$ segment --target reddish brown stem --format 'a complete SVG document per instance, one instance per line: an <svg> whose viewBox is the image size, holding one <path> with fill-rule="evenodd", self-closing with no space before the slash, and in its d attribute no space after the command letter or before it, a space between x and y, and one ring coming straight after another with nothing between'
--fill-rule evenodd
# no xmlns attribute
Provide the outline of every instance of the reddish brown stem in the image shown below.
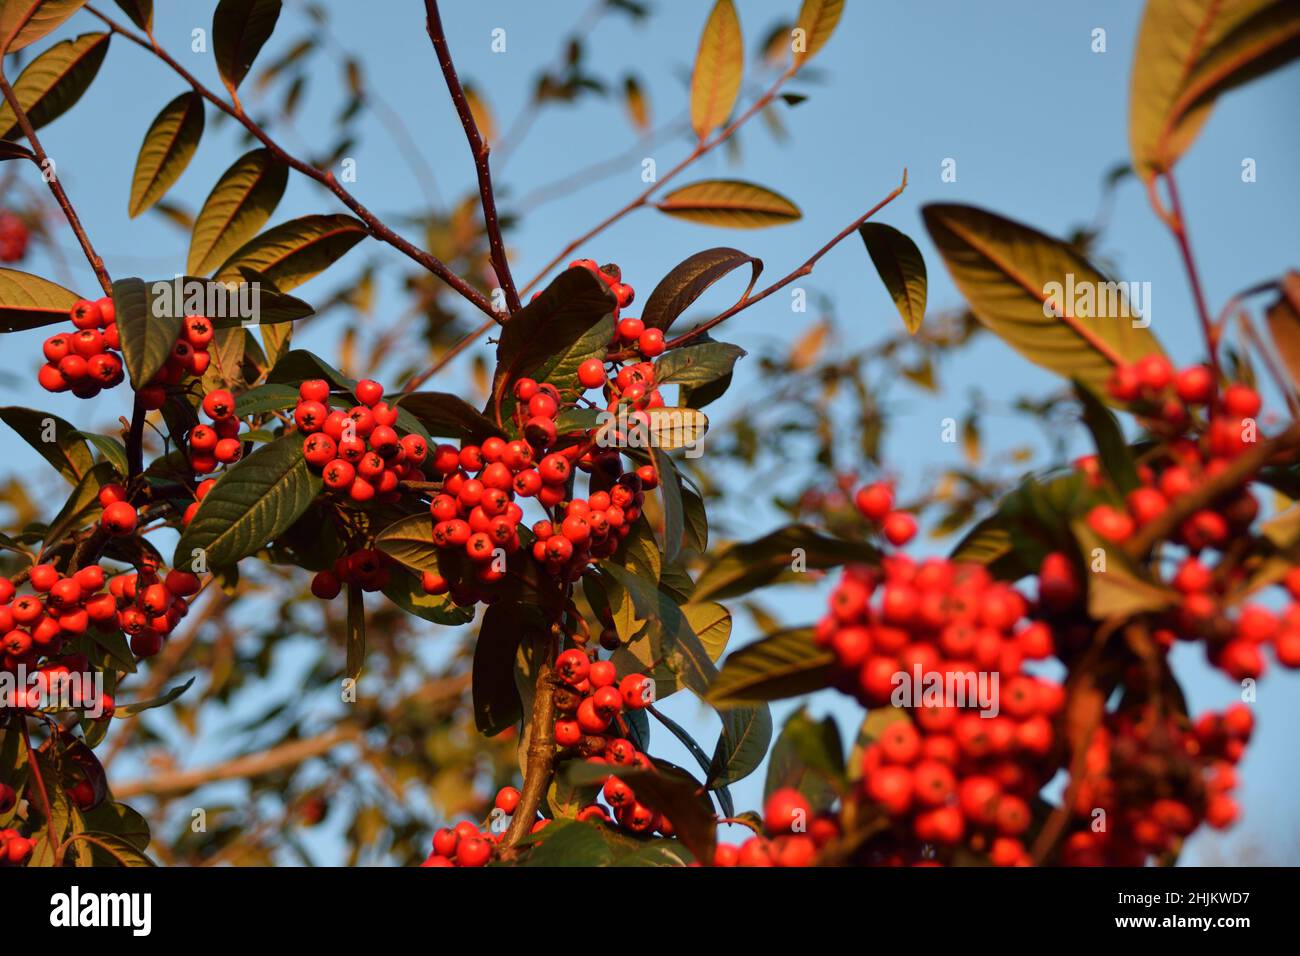
<svg viewBox="0 0 1300 956"><path fill-rule="evenodd" d="M270 137L258 124L248 117L237 101L232 105L208 89L160 47L152 37L147 39L136 34L88 4L86 9L106 24L111 30L157 56L184 80L198 94L237 121L278 159L299 173L324 186L363 221L373 237L390 245L440 278L481 311L489 315L495 315L489 300L441 261L394 232L339 183L333 174L292 156Z"/></svg>
<svg viewBox="0 0 1300 956"><path fill-rule="evenodd" d="M553 663L558 651L560 630L557 624L549 633L538 637L536 648L538 655L534 702L530 722L530 732L524 772L524 784L520 800L502 842L506 849L515 846L531 829L534 819L549 786L553 770L555 754L554 723L554 684L552 678Z"/></svg>
<svg viewBox="0 0 1300 956"><path fill-rule="evenodd" d="M29 729L25 717L20 716L16 719L20 726L33 779L37 786L38 792L42 801L47 823L47 837L52 853L55 857L55 866L59 864L59 842L53 819L51 804L40 768L36 752L32 748Z"/></svg>
<svg viewBox="0 0 1300 956"><path fill-rule="evenodd" d="M489 240L490 256L495 273L505 295L508 312L513 313L520 308L520 300L511 273L498 219L490 168L490 145L483 139L455 69L438 9L437 0L425 0L427 29L450 94L460 119L474 159L485 226Z"/></svg>

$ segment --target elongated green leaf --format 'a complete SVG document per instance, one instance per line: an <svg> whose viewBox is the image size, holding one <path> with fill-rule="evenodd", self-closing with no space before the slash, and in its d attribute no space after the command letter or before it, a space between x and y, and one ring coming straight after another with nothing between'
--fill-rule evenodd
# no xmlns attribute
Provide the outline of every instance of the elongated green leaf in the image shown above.
<svg viewBox="0 0 1300 956"><path fill-rule="evenodd" d="M1179 604L1180 596L1173 589L1148 580L1145 572L1128 559L1121 547L1109 545L1093 532L1084 520L1073 522L1072 528L1085 563L1089 570L1087 585L1087 604L1089 616L1099 621L1122 618L1144 613L1165 610ZM1104 556L1104 570L1094 570L1099 556Z"/></svg>
<svg viewBox="0 0 1300 956"><path fill-rule="evenodd" d="M717 825L708 801L700 796L701 784L681 769L659 761L654 770L583 763L571 763L566 767L565 776L572 785L602 781L609 776L617 776L629 785L636 795L637 801L665 815L670 820L677 835L698 859L710 859Z"/></svg>
<svg viewBox="0 0 1300 956"><path fill-rule="evenodd" d="M919 330L925 314L927 291L927 279L925 263L917 246L907 235L892 227L881 223L867 222L858 229L874 265L891 296L909 333L914 334Z"/></svg>
<svg viewBox="0 0 1300 956"><path fill-rule="evenodd" d="M400 519L387 527L375 537L375 546L406 566L416 571L438 571L438 549L433 542L433 518L427 514L417 514Z"/></svg>
<svg viewBox="0 0 1300 956"><path fill-rule="evenodd" d="M708 693L707 700L719 709L751 705L761 702L808 694L829 686L835 655L828 649L819 647L813 642L811 628L798 628L774 633L729 655Z"/></svg>
<svg viewBox="0 0 1300 956"><path fill-rule="evenodd" d="M707 180L681 187L659 199L655 204L658 209L671 215L701 224L732 228L762 228L791 222L801 218L801 212L791 201L771 190L751 183L735 180Z"/></svg>
<svg viewBox="0 0 1300 956"><path fill-rule="evenodd" d="M46 35L70 17L85 4L87 0L5 0L0 7L0 54L16 52Z"/></svg>
<svg viewBox="0 0 1300 956"><path fill-rule="evenodd" d="M655 381L658 386L673 384L695 387L706 385L731 374L737 361L747 354L744 349L732 344L717 342L707 342L677 348L663 355L655 365Z"/></svg>
<svg viewBox="0 0 1300 956"><path fill-rule="evenodd" d="M90 33L57 44L32 61L13 84L14 91L34 129L40 129L70 109L82 96L95 78L107 52L110 40L109 33ZM13 139L23 135L15 113L7 102L0 102L0 126L4 139Z"/></svg>
<svg viewBox="0 0 1300 956"><path fill-rule="evenodd" d="M164 106L147 131L138 155L132 181L128 211L131 218L135 218L159 200L183 173L196 150L203 131L205 118L203 99L197 93L190 91L181 94Z"/></svg>
<svg viewBox="0 0 1300 956"><path fill-rule="evenodd" d="M72 484L76 485L95 463L90 450L75 428L63 419L45 412L18 406L0 407L0 418L65 477Z"/></svg>
<svg viewBox="0 0 1300 956"><path fill-rule="evenodd" d="M118 6L123 10L136 26L148 33L152 33L153 19L153 0L115 0Z"/></svg>
<svg viewBox="0 0 1300 956"><path fill-rule="evenodd" d="M813 720L803 709L788 718L772 750L764 791L765 800L777 789L793 786L806 796L816 811L827 807L844 785L845 771L843 743L834 719L829 716L820 721Z"/></svg>
<svg viewBox="0 0 1300 956"><path fill-rule="evenodd" d="M368 234L363 222L345 214L305 216L285 222L251 239L233 253L219 269L216 277L223 281L241 279L241 267L254 270L286 292L309 280L333 264Z"/></svg>
<svg viewBox="0 0 1300 956"><path fill-rule="evenodd" d="M877 549L867 542L842 539L824 535L806 525L789 525L753 541L735 544L719 552L697 580L694 600L719 599L738 595L775 582L799 576L801 570L829 568L852 562L875 563L880 558Z"/></svg>
<svg viewBox="0 0 1300 956"><path fill-rule="evenodd" d="M742 265L751 264L751 274L748 288L752 288L763 268L761 261L738 250L727 247L716 247L696 253L674 267L656 286L646 301L641 315L644 325L666 331L674 321L712 285Z"/></svg>
<svg viewBox="0 0 1300 956"><path fill-rule="evenodd" d="M187 262L187 271L196 274L210 273L223 263L235 250L252 238L267 221L282 197L287 183L288 167L264 148L251 151L235 161L221 176L205 201L194 224Z"/></svg>
<svg viewBox="0 0 1300 956"><path fill-rule="evenodd" d="M213 40L214 54L223 81L231 91L236 89L247 74L260 50L272 34L281 11L281 0L220 0L213 18Z"/></svg>
<svg viewBox="0 0 1300 956"><path fill-rule="evenodd" d="M614 331L612 313L618 303L605 284L585 268L575 267L563 272L537 297L513 315L503 328L497 349L497 362L487 416L503 426L510 421L515 404L512 382L519 377L531 377L539 381L551 381L564 395L577 393L576 371L581 362L597 354L602 357Z"/></svg>
<svg viewBox="0 0 1300 956"><path fill-rule="evenodd" d="M650 622L650 646L680 682L702 697L716 673L716 669L705 648L695 633L681 608L669 597L644 578L608 561L601 567L626 589L640 619Z"/></svg>
<svg viewBox="0 0 1300 956"><path fill-rule="evenodd" d="M701 141L728 119L734 107L743 75L744 53L741 26L732 0L716 0L702 35L693 70L691 92L691 123Z"/></svg>
<svg viewBox="0 0 1300 956"><path fill-rule="evenodd" d="M844 0L804 0L796 21L796 33L794 43L794 63L801 65L816 54L829 40L843 12Z"/></svg>
<svg viewBox="0 0 1300 956"><path fill-rule="evenodd" d="M147 700L132 703L117 707L114 713L115 718L129 718L147 710L165 706L178 698L192 686L196 678L192 677L185 683L174 687L161 696Z"/></svg>
<svg viewBox="0 0 1300 956"><path fill-rule="evenodd" d="M539 831L533 841L535 845L521 864L526 867L597 867L611 865L617 857L616 851L602 835L602 831L597 825L573 820L556 820L544 829L550 832L543 834Z"/></svg>
<svg viewBox="0 0 1300 956"><path fill-rule="evenodd" d="M475 646L472 674L472 691L476 726L484 736L494 736L515 725L522 716L520 697L514 675L516 654L522 633L519 618L521 609L513 605L498 603L487 607Z"/></svg>
<svg viewBox="0 0 1300 956"><path fill-rule="evenodd" d="M16 270L0 269L0 332L11 332L35 328L69 320L71 307L81 298L71 291L40 277Z"/></svg>
<svg viewBox="0 0 1300 956"><path fill-rule="evenodd" d="M974 207L933 203L923 208L925 223L954 281L979 320L1030 361L1068 378L1078 378L1101 395L1115 365L1134 362L1147 355L1161 354L1161 347L1139 317L1132 315L1123 287L1108 280L1070 246L1029 227Z"/></svg>
<svg viewBox="0 0 1300 956"><path fill-rule="evenodd" d="M431 595L424 592L417 577L403 568L393 566L390 570L390 580L383 590L384 594L398 606L408 613L434 623L449 626L459 626L474 619L474 607L460 607L454 604L448 595Z"/></svg>
<svg viewBox="0 0 1300 956"><path fill-rule="evenodd" d="M688 684L681 679L680 669L661 659L662 641L656 632L651 631L616 649L611 658L620 672L640 672L655 680L657 699L664 699ZM713 602L691 603L680 605L680 613L710 661L716 663L726 650L733 624L731 613L723 605Z"/></svg>
<svg viewBox="0 0 1300 956"><path fill-rule="evenodd" d="M90 443L106 462L110 463L122 475L126 476L129 466L125 447L119 439L110 436L87 432L79 431L76 436Z"/></svg>
<svg viewBox="0 0 1300 956"><path fill-rule="evenodd" d="M677 561L681 551L685 527L684 508L682 497L682 480L673 458L658 448L652 448L652 455L659 477L659 489L664 513L664 558L669 563Z"/></svg>
<svg viewBox="0 0 1300 956"><path fill-rule="evenodd" d="M430 435L480 443L487 438L501 433L491 421L457 395L437 392L415 392L400 397L397 401L397 406L408 411L424 424Z"/></svg>
<svg viewBox="0 0 1300 956"><path fill-rule="evenodd" d="M196 551L203 551L208 568L225 568L257 550L291 526L322 490L321 478L309 469L303 455L302 434L290 433L270 444L261 447L229 469L204 498L177 546L173 567L190 568Z"/></svg>
<svg viewBox="0 0 1300 956"><path fill-rule="evenodd" d="M1126 494L1140 485L1133 453L1125 440L1116 416L1108 409L1094 392L1081 382L1075 381L1075 391L1083 407L1083 420L1093 437L1100 461L1106 473L1122 493Z"/></svg>
<svg viewBox="0 0 1300 956"><path fill-rule="evenodd" d="M133 388L138 390L146 386L167 360L180 333L184 310L175 307L154 309L154 289L139 278L126 278L113 282L113 299L123 359Z"/></svg>
<svg viewBox="0 0 1300 956"><path fill-rule="evenodd" d="M293 386L284 384L268 383L251 389L237 396L235 412L237 417L244 417L263 414L272 411L294 408L300 400L299 389Z"/></svg>
<svg viewBox="0 0 1300 956"><path fill-rule="evenodd" d="M721 712L723 728L715 748L706 783L710 789L716 789L738 781L752 773L765 758L772 738L773 725L770 711L766 703L753 707L738 707Z"/></svg>
<svg viewBox="0 0 1300 956"><path fill-rule="evenodd" d="M1291 0L1149 0L1145 7L1135 51L1130 89L1129 134L1134 170L1147 181L1172 167L1195 139L1219 94L1285 64L1300 54L1300 9Z"/></svg>

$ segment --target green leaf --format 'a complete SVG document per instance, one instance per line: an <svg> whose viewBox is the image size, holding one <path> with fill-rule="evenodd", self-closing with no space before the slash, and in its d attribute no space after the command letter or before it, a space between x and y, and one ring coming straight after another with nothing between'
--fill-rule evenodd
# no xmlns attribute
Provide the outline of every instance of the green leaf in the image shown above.
<svg viewBox="0 0 1300 956"><path fill-rule="evenodd" d="M223 82L233 93L247 74L260 50L272 34L281 11L281 0L220 0L213 17L213 51Z"/></svg>
<svg viewBox="0 0 1300 956"><path fill-rule="evenodd" d="M684 613L673 600L644 578L610 562L602 565L602 569L626 589L639 618L650 623L649 641L657 659L663 662L681 683L703 697L717 672L706 649L697 636Z"/></svg>
<svg viewBox="0 0 1300 956"><path fill-rule="evenodd" d="M1146 181L1172 168L1198 134L1219 94L1287 63L1300 53L1300 9L1288 0L1148 0L1139 30L1130 87L1129 134L1134 170Z"/></svg>
<svg viewBox="0 0 1300 956"><path fill-rule="evenodd" d="M1087 605L1089 616L1100 621L1128 617L1149 612L1165 610L1179 604L1179 595L1172 589L1149 581L1145 574L1130 561L1121 547L1107 544L1092 531L1084 520L1073 522L1073 529L1085 566L1089 571L1087 578ZM1104 570L1094 570L1099 554L1104 557Z"/></svg>
<svg viewBox="0 0 1300 956"><path fill-rule="evenodd" d="M701 38L692 75L690 108L692 126L700 140L706 139L713 130L728 120L734 107L743 77L744 53L741 26L732 0L716 0Z"/></svg>
<svg viewBox="0 0 1300 956"><path fill-rule="evenodd" d="M1083 420L1092 435L1102 467L1121 493L1126 494L1140 485L1133 453L1125 440L1116 416L1087 385L1075 380L1075 391L1083 407Z"/></svg>
<svg viewBox="0 0 1300 956"><path fill-rule="evenodd" d="M106 461L93 466L77 484L69 498L45 531L42 552L47 553L59 546L70 531L87 525L93 520L97 520L102 509L98 500L98 494L101 488L118 477L116 469Z"/></svg>
<svg viewBox="0 0 1300 956"><path fill-rule="evenodd" d="M236 396L235 416L242 418L296 407L301 397L298 388L290 385L274 383L267 383L253 388Z"/></svg>
<svg viewBox="0 0 1300 956"><path fill-rule="evenodd" d="M770 711L765 703L754 707L743 707L726 710L721 713L723 728L715 748L706 783L710 789L716 789L742 779L752 773L765 758L772 738L773 725Z"/></svg>
<svg viewBox="0 0 1300 956"><path fill-rule="evenodd" d="M63 419L45 412L18 406L0 407L0 418L65 477L72 484L77 484L94 464L92 453L75 428Z"/></svg>
<svg viewBox="0 0 1300 956"><path fill-rule="evenodd" d="M801 65L814 56L829 40L843 12L844 0L804 0L796 22L796 29L802 31L802 49L796 48L794 52L794 61L796 65Z"/></svg>
<svg viewBox="0 0 1300 956"><path fill-rule="evenodd" d="M736 361L748 354L737 345L717 342L707 342L700 344L681 347L664 354L655 365L655 384L660 387L671 384L695 387L708 384L732 373Z"/></svg>
<svg viewBox="0 0 1300 956"><path fill-rule="evenodd" d="M133 388L138 391L146 386L165 363L180 333L183 319L179 309L155 308L155 289L138 278L127 278L114 281L112 294L123 358Z"/></svg>
<svg viewBox="0 0 1300 956"><path fill-rule="evenodd" d="M217 272L216 279L223 281L238 281L244 268L258 272L282 291L289 291L325 270L369 234L362 221L344 214L309 215L284 222L249 240L230 255Z"/></svg>
<svg viewBox="0 0 1300 956"><path fill-rule="evenodd" d="M716 822L707 798L703 797L701 784L680 768L659 761L654 770L584 763L570 763L564 772L569 782L575 785L602 781L610 776L617 776L629 785L635 793L638 802L665 815L671 822L678 837L699 859L710 859L715 838Z"/></svg>
<svg viewBox="0 0 1300 956"><path fill-rule="evenodd" d="M366 652L366 624L364 598L364 592L358 583L349 583L346 590L347 613L346 648L346 663L345 676L354 681L359 677L364 664Z"/></svg>
<svg viewBox="0 0 1300 956"><path fill-rule="evenodd" d="M107 52L110 40L109 33L90 33L57 44L33 60L12 84L13 91L34 129L40 129L67 111L80 99L96 76ZM0 126L4 139L13 139L23 135L16 115L6 100L0 103Z"/></svg>
<svg viewBox="0 0 1300 956"><path fill-rule="evenodd" d="M691 487L683 486L682 491L686 538L686 546L703 555L708 549L708 523L706 510L702 498Z"/></svg>
<svg viewBox="0 0 1300 956"><path fill-rule="evenodd" d="M449 626L460 626L474 619L474 607L459 607L453 603L448 595L431 595L424 592L419 580L411 573L402 568L395 567L390 569L389 582L382 591L387 597L408 613L434 623Z"/></svg>
<svg viewBox="0 0 1300 956"><path fill-rule="evenodd" d="M375 537L375 546L407 567L420 572L429 571L437 573L439 569L438 559L439 549L433 543L433 522L430 514L417 514L402 518L391 524Z"/></svg>
<svg viewBox="0 0 1300 956"><path fill-rule="evenodd" d="M617 857L611 865L615 867L687 867L697 858L677 840L660 839L650 841L632 852Z"/></svg>
<svg viewBox="0 0 1300 956"><path fill-rule="evenodd" d="M922 210L926 225L954 280L977 318L1027 359L1066 378L1077 378L1102 395L1114 366L1163 352L1149 329L1135 326L1121 288L1110 282L1070 245L1026 226L974 207L933 203ZM1072 288L1076 302L1063 301Z"/></svg>
<svg viewBox="0 0 1300 956"><path fill-rule="evenodd" d="M0 7L0 54L15 52L45 36L74 14L85 4L86 0L5 0Z"/></svg>
<svg viewBox="0 0 1300 956"><path fill-rule="evenodd" d="M829 716L816 722L802 708L788 718L772 750L764 791L765 800L778 788L793 787L805 795L815 810L825 809L843 787L845 770L843 746L835 720Z"/></svg>
<svg viewBox="0 0 1300 956"><path fill-rule="evenodd" d="M639 672L655 680L657 699L663 700L679 690L685 683L672 663L663 659L663 643L652 630L621 646L615 650L611 658L620 672ZM731 634L733 623L730 611L723 605L711 602L699 603L680 605L680 613L710 662L716 663L725 651Z"/></svg>
<svg viewBox="0 0 1300 956"><path fill-rule="evenodd" d="M738 250L726 246L704 250L691 256L674 267L656 286L646 301L642 314L642 321L647 328L657 328L666 332L676 319L712 285L742 265L751 264L751 274L747 290L752 289L763 267L761 261Z"/></svg>
<svg viewBox="0 0 1300 956"><path fill-rule="evenodd" d="M430 435L478 443L492 436L498 436L502 433L491 421L458 396L450 393L432 392L415 392L401 396L396 403L397 407L408 411L426 427Z"/></svg>
<svg viewBox="0 0 1300 956"><path fill-rule="evenodd" d="M187 262L187 272L198 274L210 273L223 263L235 250L252 238L267 221L282 197L286 187L289 167L265 149L254 149L240 157L222 174L205 201L194 224Z"/></svg>
<svg viewBox="0 0 1300 956"><path fill-rule="evenodd" d="M613 847L602 836L596 825L570 820L553 822L535 835L532 841L533 847L521 865L528 867L598 867L612 864L616 857Z"/></svg>
<svg viewBox="0 0 1300 956"><path fill-rule="evenodd" d="M924 261L915 243L903 232L882 223L866 222L858 229L875 267L890 294L909 333L914 335L920 329L925 313L927 293L927 275Z"/></svg>
<svg viewBox="0 0 1300 956"><path fill-rule="evenodd" d="M185 683L174 687L161 696L154 698L117 707L113 715L118 718L129 718L147 710L165 706L178 698L192 686L196 678L192 677Z"/></svg>
<svg viewBox="0 0 1300 956"><path fill-rule="evenodd" d="M773 633L730 654L706 696L708 702L721 710L813 693L829 686L835 659L833 652L814 643L811 628L797 628Z"/></svg>
<svg viewBox="0 0 1300 956"><path fill-rule="evenodd" d="M729 228L761 228L788 223L801 218L801 212L790 200L769 189L752 183L735 180L706 180L678 188L655 202L656 208L668 214L697 223Z"/></svg>
<svg viewBox="0 0 1300 956"><path fill-rule="evenodd" d="M197 147L203 131L205 119L203 98L193 91L186 91L170 101L158 114L147 131L138 155L133 175L128 212L132 219L155 204L177 180L188 165Z"/></svg>
<svg viewBox="0 0 1300 956"><path fill-rule="evenodd" d="M497 362L492 385L492 397L487 416L503 426L510 421L515 406L513 383L517 378L526 377L555 384L563 396L577 394L576 374L578 366L588 358L604 356L613 333L613 312L618 304L605 283L584 267L574 267L563 272L538 296L509 318L503 327L497 350Z"/></svg>
<svg viewBox="0 0 1300 956"><path fill-rule="evenodd" d="M126 638L122 631L116 627L106 631L91 626L86 632L86 636L106 654L116 669L134 673L137 669L134 655L131 651Z"/></svg>
<svg viewBox="0 0 1300 956"><path fill-rule="evenodd" d="M490 738L513 726L522 718L522 706L514 675L515 661L522 632L520 617L525 609L499 602L488 607L484 615L475 645L472 673L472 690L475 720L479 732Z"/></svg>
<svg viewBox="0 0 1300 956"><path fill-rule="evenodd" d="M43 278L16 270L0 269L0 332L22 331L69 320L71 307L81 298L75 293Z"/></svg>
<svg viewBox="0 0 1300 956"><path fill-rule="evenodd" d="M153 19L153 0L115 0L118 6L123 10L136 26L147 33L152 33Z"/></svg>
<svg viewBox="0 0 1300 956"><path fill-rule="evenodd" d="M879 551L866 541L852 541L824 535L809 526L796 524L786 526L753 541L734 544L717 553L696 582L695 600L733 597L796 575L793 566L799 561L807 569L825 569L853 562L875 563L880 559Z"/></svg>
<svg viewBox="0 0 1300 956"><path fill-rule="evenodd" d="M190 525L186 528L176 548L173 567L189 568L194 550L203 549L209 569L228 567L262 547L292 525L322 490L321 478L310 470L303 456L302 434L290 433L270 444L261 447L226 471L204 498Z"/></svg>
<svg viewBox="0 0 1300 956"><path fill-rule="evenodd" d="M684 533L684 507L682 499L682 480L675 463L669 455L657 448L651 448L652 456L659 478L659 488L664 514L664 557L667 562L675 562L680 555Z"/></svg>
<svg viewBox="0 0 1300 956"><path fill-rule="evenodd" d="M129 469L125 446L115 437L82 431L77 431L76 436L90 443L100 454L103 460L111 464L119 474L126 475Z"/></svg>

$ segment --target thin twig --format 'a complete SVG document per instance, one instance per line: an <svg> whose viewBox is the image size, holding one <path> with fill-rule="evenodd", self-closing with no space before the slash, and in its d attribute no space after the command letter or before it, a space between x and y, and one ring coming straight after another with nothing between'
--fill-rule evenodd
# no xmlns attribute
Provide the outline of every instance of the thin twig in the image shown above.
<svg viewBox="0 0 1300 956"><path fill-rule="evenodd" d="M456 72L438 10L437 0L425 0L427 30L445 79L450 94L462 124L474 159L485 226L489 241L491 261L498 281L504 291L508 312L513 313L520 308L520 299L511 274L498 218L490 169L490 146L481 135Z"/></svg>
<svg viewBox="0 0 1300 956"><path fill-rule="evenodd" d="M390 245L440 278L486 315L495 315L490 300L471 286L439 259L419 248L392 230L341 185L332 172L323 170L288 153L259 125L248 116L238 102L228 103L201 83L153 40L141 37L88 4L86 9L106 24L109 29L154 54L190 85L195 92L237 121L278 159L299 173L324 186L363 221L373 237Z"/></svg>

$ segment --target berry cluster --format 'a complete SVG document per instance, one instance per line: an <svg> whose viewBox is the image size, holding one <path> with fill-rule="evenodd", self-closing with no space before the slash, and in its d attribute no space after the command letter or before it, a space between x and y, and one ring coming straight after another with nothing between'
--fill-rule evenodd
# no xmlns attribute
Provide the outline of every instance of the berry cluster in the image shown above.
<svg viewBox="0 0 1300 956"><path fill-rule="evenodd" d="M344 585L356 583L366 592L380 591L389 583L391 572L390 568L391 560L385 553L376 549L361 549L337 558L331 567L315 574L311 583L311 591L315 597L325 600L332 600L338 596Z"/></svg>
<svg viewBox="0 0 1300 956"><path fill-rule="evenodd" d="M178 385L187 375L202 376L211 362L208 347L214 336L214 326L208 318L198 315L188 315L184 319L176 341L163 365L150 381L138 391L137 398L142 407L151 410L161 409L166 400L166 387Z"/></svg>
<svg viewBox="0 0 1300 956"><path fill-rule="evenodd" d="M434 833L431 853L421 865L425 867L481 867L486 865L492 857L494 845L499 842L506 828L493 821L502 821L514 813L521 799L520 791L510 785L499 790L494 802L494 810L488 824L482 828L469 821L460 821L454 827L442 827ZM531 830L535 832L550 822L544 819L537 819Z"/></svg>
<svg viewBox="0 0 1300 956"><path fill-rule="evenodd" d="M112 299L106 297L95 301L78 300L69 311L76 332L55 334L44 341L43 350L45 361L38 374L38 383L49 392L70 391L79 398L88 399L96 397L100 391L120 384L125 378L124 366L119 355L120 343Z"/></svg>
<svg viewBox="0 0 1300 956"><path fill-rule="evenodd" d="M1125 496L1123 508L1108 504L1095 505L1086 517L1090 528L1102 539L1116 544L1126 542L1140 529L1161 517L1172 503L1215 477L1259 438L1256 420L1262 405L1256 390L1236 382L1217 392L1210 369L1195 365L1176 373L1165 357L1153 356L1116 370L1108 386L1115 399L1131 403L1150 431L1165 440L1137 468L1140 485ZM1293 604L1280 616L1259 605L1247 605L1230 615L1226 593L1242 583L1240 567L1225 555L1230 542L1248 534L1260 511L1248 477L1216 501L1188 516L1171 534L1171 541L1187 552L1165 581L1182 596L1177 608L1157 622L1156 640L1167 649L1176 640L1204 640L1208 659L1235 680L1260 677L1266 665L1261 648L1272 643L1279 661L1290 667L1300 666L1300 606ZM1106 484L1097 458L1089 456L1076 463L1096 488ZM1284 582L1293 600L1300 599L1300 570L1293 570Z"/></svg>
<svg viewBox="0 0 1300 956"><path fill-rule="evenodd" d="M34 846L34 841L19 834L18 830L10 829L0 829L0 866L19 866L24 864L30 855Z"/></svg>
<svg viewBox="0 0 1300 956"><path fill-rule="evenodd" d="M917 563L899 553L883 559L880 572L860 567L848 568L831 596L829 613L816 625L815 640L836 654L836 685L869 707L897 705L900 715L863 752L861 792L900 824L897 844L887 851L886 860L920 861L924 846L993 848L995 862L1022 862L1025 850L1017 838L1030 826L1030 802L1055 769L1047 760L1058 738L1052 721L1064 705L1061 685L1024 672L1023 662L1044 659L1053 654L1053 630L1042 621L1025 619L1030 605L1012 586L993 580L984 567L933 558ZM998 683L986 685L997 696L981 701L977 691L979 675L998 674ZM918 675L938 688L932 695L915 679ZM896 689L907 686L914 692L894 701Z"/></svg>
<svg viewBox="0 0 1300 956"><path fill-rule="evenodd" d="M1149 856L1160 857L1170 852L1203 822L1219 830L1233 824L1240 810L1230 794L1237 782L1235 767L1253 730L1253 717L1246 705L1234 704L1222 714L1206 713L1192 725L1169 716L1159 720L1148 709L1108 713L1105 724L1095 731L1087 750L1083 772L1073 783L1071 810L1080 824L1063 842L1062 863L1074 866L1144 866ZM1099 809L1106 814L1105 825L1098 827Z"/></svg>
<svg viewBox="0 0 1300 956"><path fill-rule="evenodd" d="M30 231L25 221L11 211L0 211L0 262L13 263L23 259L29 243Z"/></svg>
<svg viewBox="0 0 1300 956"><path fill-rule="evenodd" d="M718 867L804 867L812 864L819 850L840 836L840 827L832 815L825 813L815 815L806 797L795 788L785 787L773 791L764 804L763 834L756 834L738 846L720 843L715 847L712 865Z"/></svg>
<svg viewBox="0 0 1300 956"><path fill-rule="evenodd" d="M224 389L215 389L204 396L201 407L212 423L211 425L196 424L189 432L189 465L194 474L203 475L215 472L220 464L233 464L241 458L243 453L243 444L238 437L242 421L235 415L235 399L232 393Z"/></svg>
<svg viewBox="0 0 1300 956"><path fill-rule="evenodd" d="M414 434L400 436L394 427L398 417L397 409L382 401L384 391L381 384L365 379L356 385L356 397L360 403L346 410L329 408L330 386L324 379L304 381L299 389L300 399L294 410L294 421L304 434L304 455L309 465L320 470L326 487L360 503L376 500L390 503L398 499L400 481L410 473L419 476L429 449L423 438Z"/></svg>

